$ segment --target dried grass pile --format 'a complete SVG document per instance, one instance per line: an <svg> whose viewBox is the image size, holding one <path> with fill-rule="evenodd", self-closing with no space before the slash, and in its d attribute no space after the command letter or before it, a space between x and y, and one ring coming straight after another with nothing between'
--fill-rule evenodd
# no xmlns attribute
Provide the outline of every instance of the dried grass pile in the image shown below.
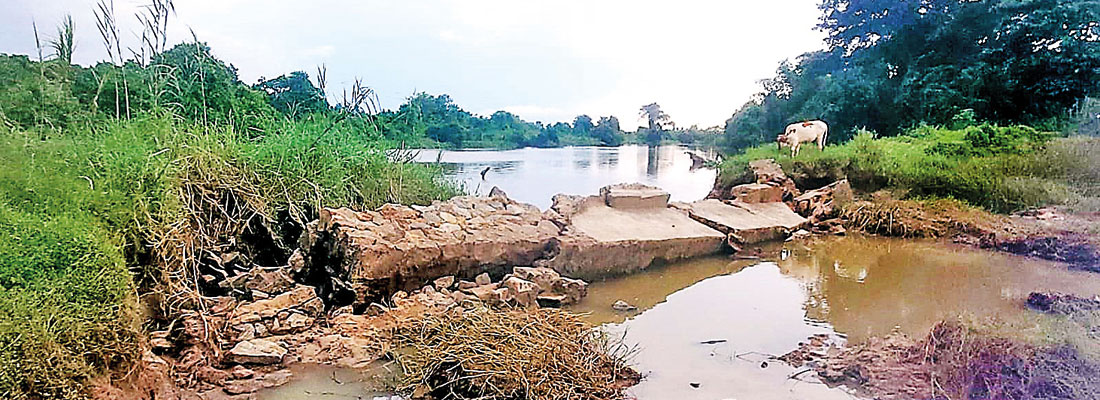
<svg viewBox="0 0 1100 400"><path fill-rule="evenodd" d="M963 234L985 238L1005 224L1003 218L955 200L947 199L917 200L897 200L881 194L875 194L870 201L858 201L845 205L840 213L841 218L849 221L849 227L861 230L868 233L886 236L909 238L935 238Z"/></svg>
<svg viewBox="0 0 1100 400"><path fill-rule="evenodd" d="M887 399L927 398L944 399L1100 399L1100 382L1094 378L1100 374L1100 365L1069 346L1039 347L1017 339L994 336L971 329L959 322L943 321L934 326L925 338L919 339L896 333L847 348L818 361L813 367L825 381L834 384L848 384L857 387L876 398Z"/></svg>
<svg viewBox="0 0 1100 400"><path fill-rule="evenodd" d="M405 378L400 389L421 396L427 394L440 399L615 399L623 397L622 390L636 383L641 376L625 363L632 351L594 329L577 315L556 309L491 309L478 305L470 308L455 308L451 312L425 318L398 331L396 337L405 350L394 356L403 369Z"/></svg>

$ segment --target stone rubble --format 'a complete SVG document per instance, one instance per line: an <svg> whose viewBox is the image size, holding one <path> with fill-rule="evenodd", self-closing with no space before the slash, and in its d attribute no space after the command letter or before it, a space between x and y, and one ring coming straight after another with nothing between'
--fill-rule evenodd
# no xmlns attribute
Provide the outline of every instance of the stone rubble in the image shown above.
<svg viewBox="0 0 1100 400"><path fill-rule="evenodd" d="M809 219L815 224L830 218L838 206L854 199L854 194L847 179L842 179L821 188L808 191L797 197L792 201L794 210L801 215Z"/></svg>
<svg viewBox="0 0 1100 400"><path fill-rule="evenodd" d="M507 275L499 282L487 281L488 275L482 275L486 278L472 284L463 285L460 281L458 288L458 301L468 299L481 301L491 305L507 305L519 307L560 307L577 303L587 295L587 283L581 280L564 277L552 269L543 267L514 267L512 273Z"/></svg>
<svg viewBox="0 0 1100 400"><path fill-rule="evenodd" d="M637 310L637 307L632 305L628 303L623 300L617 300L610 306L614 311L625 312L633 311Z"/></svg>
<svg viewBox="0 0 1100 400"><path fill-rule="evenodd" d="M232 311L228 319L228 324L236 340L245 340L302 331L312 325L315 318L323 314L325 306L312 287L303 285L297 285L291 290L268 299L242 304Z"/></svg>
<svg viewBox="0 0 1100 400"><path fill-rule="evenodd" d="M265 365L281 363L287 352L286 348L273 341L265 339L250 339L238 343L231 349L227 355L228 362L242 364L256 364Z"/></svg>
<svg viewBox="0 0 1100 400"><path fill-rule="evenodd" d="M786 175L778 163L773 159L762 159L749 162L748 167L742 176L734 178L730 186L716 185L707 198L723 200L731 200L740 199L747 202L752 202L741 198L753 192L753 196L761 196L765 193L757 193L763 188L759 186L742 186L759 184L779 188L781 192L779 201L785 201L801 195L793 180ZM768 191L766 196L774 196L772 192ZM770 202L775 197L767 197ZM756 199L749 195L749 200Z"/></svg>

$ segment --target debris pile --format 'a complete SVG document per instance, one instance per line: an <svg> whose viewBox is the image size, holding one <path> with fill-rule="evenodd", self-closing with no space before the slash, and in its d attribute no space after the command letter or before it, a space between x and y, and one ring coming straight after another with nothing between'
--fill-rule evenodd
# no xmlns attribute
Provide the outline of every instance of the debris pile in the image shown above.
<svg viewBox="0 0 1100 400"><path fill-rule="evenodd" d="M519 310L492 310L479 303L471 303L468 307L456 307L445 313L422 319L398 331L398 341L410 350L393 353L406 375L401 389L415 398L431 395L436 398L563 399L604 399L621 398L624 389L638 382L640 375L626 364L630 349L610 340L574 314L555 309Z"/></svg>
<svg viewBox="0 0 1100 400"><path fill-rule="evenodd" d="M793 199L791 203L794 211L807 218L812 226L815 233L822 233L842 235L846 232L842 222L838 217L841 206L854 200L854 195L847 179L843 179L820 188L807 191Z"/></svg>
<svg viewBox="0 0 1100 400"><path fill-rule="evenodd" d="M493 282L489 274L483 273L475 277L473 281L456 281L453 276L442 277L413 293L439 293L458 302L466 300L477 300L491 306L509 306L529 308L534 307L558 307L578 303L587 293L587 283L582 280L564 277L554 270L543 267L514 267L511 274L506 275L497 282Z"/></svg>
<svg viewBox="0 0 1100 400"><path fill-rule="evenodd" d="M732 181L730 186L725 186L716 183L715 187L707 197L722 200L740 200L748 202L755 202L752 200L764 200L756 202L787 201L802 194L797 188L794 181L785 174L779 164L772 159L762 159L749 162L748 167L742 176L737 177ZM763 188L763 185L779 189L779 199L774 198L776 192ZM757 196L768 196L762 198Z"/></svg>

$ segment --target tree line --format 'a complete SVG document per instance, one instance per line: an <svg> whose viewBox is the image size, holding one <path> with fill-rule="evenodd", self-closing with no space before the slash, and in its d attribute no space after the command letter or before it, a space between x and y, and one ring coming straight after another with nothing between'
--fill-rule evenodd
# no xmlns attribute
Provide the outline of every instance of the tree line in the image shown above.
<svg viewBox="0 0 1100 400"><path fill-rule="evenodd" d="M831 125L830 141L846 141L861 127L889 137L921 125L962 126L982 121L999 124L1028 124L1044 130L1083 129L1100 110L1093 98L1100 88L1100 2L1093 0L933 0L911 1L881 0L825 0L819 5L822 14L818 28L827 33L827 49L808 53L791 62L782 62L774 77L762 81L763 89L725 121L725 145L734 150L774 140L787 123L820 118Z"/></svg>

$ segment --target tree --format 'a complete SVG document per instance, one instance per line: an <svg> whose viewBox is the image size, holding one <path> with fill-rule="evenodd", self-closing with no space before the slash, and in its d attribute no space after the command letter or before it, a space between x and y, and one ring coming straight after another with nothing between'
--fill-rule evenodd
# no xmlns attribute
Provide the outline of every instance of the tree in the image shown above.
<svg viewBox="0 0 1100 400"><path fill-rule="evenodd" d="M670 116L665 113L657 103L651 103L640 108L640 116L648 121L648 127L646 133L646 142L653 146L660 143L661 135L664 130L666 125L673 126Z"/></svg>
<svg viewBox="0 0 1100 400"><path fill-rule="evenodd" d="M601 117L592 132L593 137L600 141L601 144L607 146L618 146L622 144L623 138L618 119L612 115L608 117Z"/></svg>
<svg viewBox="0 0 1100 400"><path fill-rule="evenodd" d="M228 123L239 129L255 125L261 120L269 118L275 110L269 105L264 93L250 88L239 80L236 68L221 61L214 57L205 43L194 42L179 44L154 58L154 65L172 71L164 92L164 102L177 114L187 119L209 123Z"/></svg>
<svg viewBox="0 0 1100 400"><path fill-rule="evenodd" d="M267 93L269 102L275 110L292 118L307 114L325 111L330 109L322 91L311 83L308 74L302 71L296 71L287 75L283 75L277 78L266 80L262 78L253 88Z"/></svg>
<svg viewBox="0 0 1100 400"><path fill-rule="evenodd" d="M583 136L588 135L593 128L592 119L587 115L580 115L575 118L573 124L573 133L579 136Z"/></svg>
<svg viewBox="0 0 1100 400"><path fill-rule="evenodd" d="M772 140L785 124L818 117L830 124L830 140L845 140L858 128L865 127L886 136L899 134L909 127L922 124L949 125L964 111L974 120L1005 124L1039 124L1055 130L1059 122L1069 120L1069 110L1083 99L1100 93L1100 4L1095 0L990 0L980 1L928 0L910 3L893 0L825 0L820 5L823 15L819 28L826 32L829 49L803 54L798 60L781 64L774 77L762 81L763 90L726 122L725 142L734 148Z"/></svg>
<svg viewBox="0 0 1100 400"><path fill-rule="evenodd" d="M453 145L456 147L462 147L464 141L466 136L466 128L454 123L444 125L428 127L425 134L430 138L439 142L448 143Z"/></svg>

